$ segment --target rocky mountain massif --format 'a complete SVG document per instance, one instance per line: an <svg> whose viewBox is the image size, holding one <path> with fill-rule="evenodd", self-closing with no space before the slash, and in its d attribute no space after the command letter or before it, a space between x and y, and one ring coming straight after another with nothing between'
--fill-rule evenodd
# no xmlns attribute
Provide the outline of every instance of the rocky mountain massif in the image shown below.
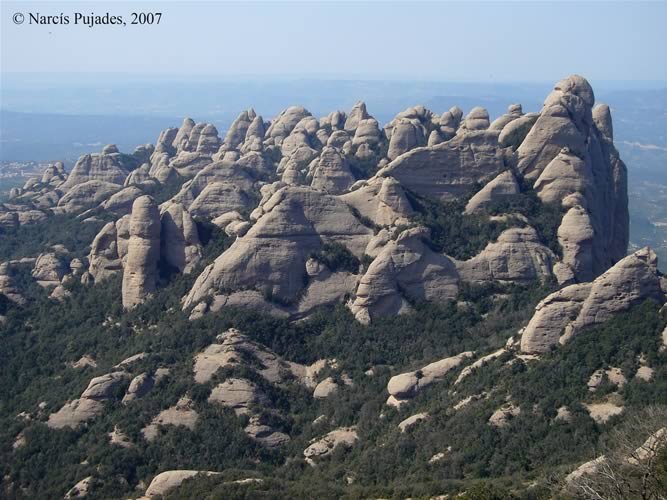
<svg viewBox="0 0 667 500"><path fill-rule="evenodd" d="M568 473L626 415L651 404L665 404L665 308L667 284L649 247L628 255L627 173L614 144L610 108L596 103L589 83L572 75L556 84L539 112L525 114L518 103L492 122L486 109L451 109L439 115L421 106L408 108L382 127L361 101L348 113L337 111L318 119L302 107L290 107L268 122L250 108L236 119L223 138L213 125L185 119L179 128L164 129L156 141L125 155L112 145L80 158L70 172L56 162L0 205L0 331L7 347L2 377L9 398L3 405L4 492L10 497L176 495L202 487L226 498L281 489L294 498L310 481L312 498L369 495L430 495L469 490L474 479L504 480L518 494L539 495L545 465ZM565 443L557 455L542 454L532 447L560 439ZM48 458L59 449L69 457L56 466ZM394 482L403 473L415 477L413 487ZM535 436L535 443L525 447L517 436ZM466 434L484 437L477 445L466 442ZM50 469L42 479L26 471Z"/></svg>

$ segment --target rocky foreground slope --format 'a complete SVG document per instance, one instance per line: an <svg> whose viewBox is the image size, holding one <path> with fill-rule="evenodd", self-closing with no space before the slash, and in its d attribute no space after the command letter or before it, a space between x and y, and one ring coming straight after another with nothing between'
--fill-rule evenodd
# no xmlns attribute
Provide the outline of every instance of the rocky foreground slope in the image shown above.
<svg viewBox="0 0 667 500"><path fill-rule="evenodd" d="M401 112L383 128L360 101L348 114L338 110L319 120L304 108L292 106L267 122L252 109L241 113L222 138L214 126L187 119L178 128L165 129L154 144L140 146L130 155L109 144L101 152L82 156L68 174L61 162L12 192L9 202L0 205L0 231L17 238L56 220L97 233L83 244L85 252L56 243L32 255L14 255L0 265L0 328L30 336L29 307L71 307L120 287L119 293L104 304L101 321L90 320L98 347L82 353L74 341L58 354L68 358L48 375L77 381L66 385L67 397L56 396L28 409L24 393L11 396L25 426L12 435L13 458L30 442L30 422L44 422L49 436L74 431L104 434L104 449L154 450L167 446L164 436L199 434L216 425L214 415L226 422L233 437L258 452L258 461L297 460L314 467L345 463L347 484L376 472L367 450L402 443L419 428L453 431L468 411L492 431L488 446L517 422L540 419L549 425L606 425L638 397L620 390L630 379L658 391L664 377L664 306L667 299L667 279L657 271L656 255L647 248L628 255L627 171L614 145L610 108L596 104L591 86L580 76L570 76L556 84L539 112L524 114L520 104L509 106L508 112L492 121L483 107L465 113L457 107L438 115L420 105ZM573 349L584 349L591 334L610 339L616 331L604 329L611 319L623 322L627 316L644 307L653 321L624 361L610 351L593 366L562 375L568 383L582 379L552 400L526 397L536 382L522 379L524 371L549 375L546 367L569 364ZM130 474L119 474L150 499L202 471L226 488L253 487L264 481L257 476L214 479L222 471L188 458L167 469L146 463ZM430 450L421 471L449 463L447 473L458 478L482 473L465 471L464 443L452 436L449 445ZM88 475L68 493L101 491L120 480ZM382 329L408 324L390 350L375 344ZM327 348L313 349L305 334L342 335ZM284 330L305 336L293 342L302 346L298 357L278 334ZM418 316L434 306L448 321L419 323ZM344 449L363 448L357 470L342 459ZM528 389L521 394L510 383L484 381L484 370ZM345 346L353 329L364 342L352 353ZM33 284L48 292L51 306L41 306ZM322 307L336 307L334 319L322 319ZM6 491L18 492L17 475ZM573 451L564 462L582 459Z"/></svg>

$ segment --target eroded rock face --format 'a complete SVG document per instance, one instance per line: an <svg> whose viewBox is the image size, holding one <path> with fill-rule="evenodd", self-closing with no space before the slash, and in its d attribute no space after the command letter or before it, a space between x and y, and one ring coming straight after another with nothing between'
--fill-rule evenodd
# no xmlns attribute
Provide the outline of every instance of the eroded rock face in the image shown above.
<svg viewBox="0 0 667 500"><path fill-rule="evenodd" d="M122 186L129 172L129 165L124 164L121 156L117 149L113 144L105 147L100 154L87 154L79 158L68 177L59 187L63 190L68 190L77 185L90 181L99 181Z"/></svg>
<svg viewBox="0 0 667 500"><path fill-rule="evenodd" d="M390 395L387 404L398 407L413 398L417 393L446 376L452 370L457 368L467 360L473 356L473 352L468 351L452 357L445 358L425 366L419 370L403 373L392 377L389 381L387 388Z"/></svg>
<svg viewBox="0 0 667 500"><path fill-rule="evenodd" d="M161 227L159 210L154 200L149 196L143 196L134 201L129 230L130 235L127 252L127 259L123 274L122 298L124 308L131 308L144 301L148 295L156 290L158 275L158 264L160 253L160 235Z"/></svg>
<svg viewBox="0 0 667 500"><path fill-rule="evenodd" d="M587 212L595 237L586 243L590 248L592 272L586 269L584 275L573 270L575 280L585 281L600 274L624 257L628 245L629 221L627 205L627 175L626 168L613 145L611 120L606 108L595 109L596 120L593 116L594 94L588 82L580 76L574 75L557 83L553 91L546 99L540 116L517 150L518 168L529 180L533 180L539 196L547 202L559 202L570 194L578 193L581 197L579 206Z"/></svg>
<svg viewBox="0 0 667 500"><path fill-rule="evenodd" d="M67 179L67 174L65 170L64 164L61 162L56 162L53 164L48 166L44 171L41 180L41 184L48 184L52 186L57 187Z"/></svg>
<svg viewBox="0 0 667 500"><path fill-rule="evenodd" d="M199 416L193 408L193 401L188 397L183 395L174 406L160 412L157 416L153 418L152 422L142 430L142 434L147 441L151 441L155 439L159 436L160 427L167 426L182 426L193 431Z"/></svg>
<svg viewBox="0 0 667 500"><path fill-rule="evenodd" d="M424 196L437 198L443 201L450 201L469 194L477 184L487 182L506 169L505 154L498 143L498 131L474 130L459 134L451 140L429 147L419 147L399 156L378 172L377 176L391 176L398 180L404 187Z"/></svg>
<svg viewBox="0 0 667 500"><path fill-rule="evenodd" d="M468 201L464 212L469 214L481 211L493 203L503 199L520 193L520 187L512 171L507 170L496 177L488 183Z"/></svg>
<svg viewBox="0 0 667 500"><path fill-rule="evenodd" d="M348 194L343 195L341 199L357 210L363 216L371 220L377 225L386 226L405 224L414 213L411 205L400 183L391 177L376 177L366 181L360 181L361 185Z"/></svg>
<svg viewBox="0 0 667 500"><path fill-rule="evenodd" d="M354 184L355 179L349 168L347 161L343 155L336 149L332 147L325 147L322 151L311 172L312 179L311 186L315 189L321 190L333 194L339 194L348 190Z"/></svg>
<svg viewBox="0 0 667 500"><path fill-rule="evenodd" d="M316 460L327 456L333 452L336 448L341 447L350 448L358 439L358 435L356 427L344 427L332 431L321 438L315 440L305 449L303 453L306 460L310 465L316 465Z"/></svg>
<svg viewBox="0 0 667 500"><path fill-rule="evenodd" d="M591 283L571 285L548 296L537 307L533 317L528 324L521 338L521 348L523 352L530 353L546 352L554 345L563 344L586 329L603 322L645 300L651 299L661 304L665 302L665 296L660 287L660 279L657 273L657 257L652 250L645 248L626 257Z"/></svg>
<svg viewBox="0 0 667 500"><path fill-rule="evenodd" d="M510 402L497 409L491 416L488 421L489 424L493 426L498 428L502 428L508 426L512 418L516 417L521 414L521 409Z"/></svg>
<svg viewBox="0 0 667 500"><path fill-rule="evenodd" d="M198 475L207 476L219 474L215 472L192 470L173 470L163 472L155 476L151 482L145 493L145 497L149 498L162 497L171 490L179 486L187 479L193 478Z"/></svg>
<svg viewBox="0 0 667 500"><path fill-rule="evenodd" d="M76 427L80 424L84 423L103 413L105 402L113 398L115 394L116 388L128 378L127 372L122 371L119 371L93 378L80 397L66 404L57 412L50 415L47 424L51 428Z"/></svg>
<svg viewBox="0 0 667 500"><path fill-rule="evenodd" d="M58 202L57 207L59 212L68 213L76 213L99 204L117 192L121 189L121 185L98 180L90 180L74 184L69 190Z"/></svg>
<svg viewBox="0 0 667 500"><path fill-rule="evenodd" d="M401 118L394 125L391 134L387 155L389 160L393 160L418 146L425 146L427 138L424 135L424 129L418 121Z"/></svg>
<svg viewBox="0 0 667 500"><path fill-rule="evenodd" d="M144 194L144 193L138 186L128 186L115 193L101 204L101 206L105 211L114 213L118 215L125 215L131 212L132 206L135 199Z"/></svg>
<svg viewBox="0 0 667 500"><path fill-rule="evenodd" d="M128 404L137 399L144 397L155 385L155 379L148 373L143 373L133 378L122 401L123 404Z"/></svg>
<svg viewBox="0 0 667 500"><path fill-rule="evenodd" d="M488 111L482 107L474 107L465 118L463 123L463 127L467 130L484 130L488 128L490 124Z"/></svg>
<svg viewBox="0 0 667 500"><path fill-rule="evenodd" d="M372 234L372 230L363 225L352 213L349 207L337 198L308 188L298 187L286 187L277 191L261 207L261 215L253 227L242 237L237 239L234 244L200 275L184 302L185 307L197 304L208 295L225 290L240 290L259 287L267 295L283 301L293 301L304 287L305 264L310 254L319 250L323 242L335 241L344 245L354 254L360 256Z"/></svg>
<svg viewBox="0 0 667 500"><path fill-rule="evenodd" d="M212 390L208 400L209 403L215 403L233 409L237 415L249 413L251 405L258 405L265 404L269 401L266 397L254 383L246 379L234 378L230 378L219 384Z"/></svg>
<svg viewBox="0 0 667 500"><path fill-rule="evenodd" d="M251 417L248 425L243 429L247 436L265 447L274 448L284 445L290 441L290 436L282 432L276 430L263 419L258 416Z"/></svg>
<svg viewBox="0 0 667 500"><path fill-rule="evenodd" d="M498 140L501 147L511 148L512 150L516 150L523 142L525 138L532 128L539 116L539 113L529 113L511 121L504 126L501 131Z"/></svg>
<svg viewBox="0 0 667 500"><path fill-rule="evenodd" d="M40 254L36 261L32 272L32 276L40 286L48 288L58 286L66 275L70 272L69 262L65 255L61 252L49 252Z"/></svg>
<svg viewBox="0 0 667 500"><path fill-rule="evenodd" d="M91 476L88 476L80 481L69 490L67 492L64 497L65 500L69 500L73 499L86 497L91 491L95 483L95 479Z"/></svg>
<svg viewBox="0 0 667 500"><path fill-rule="evenodd" d="M278 145L282 144L283 140L288 137L295 127L302 119L312 115L305 108L298 106L292 106L281 112L271 124L266 133L266 139L272 139L274 144Z"/></svg>
<svg viewBox="0 0 667 500"><path fill-rule="evenodd" d="M160 247L160 255L165 264L185 274L189 274L199 262L202 255L202 249L196 224L194 220L181 203L171 202L162 207L161 214Z"/></svg>
<svg viewBox="0 0 667 500"><path fill-rule="evenodd" d="M537 232L531 227L505 229L494 243L490 243L480 254L466 261L456 261L456 267L462 280L472 283L478 283L494 281L505 282L527 283L537 280L543 280L551 275L551 269L556 258L552 251L540 243Z"/></svg>
<svg viewBox="0 0 667 500"><path fill-rule="evenodd" d="M229 211L242 210L248 207L249 198L247 193L253 189L254 181L246 168L239 161L231 162L225 160L211 163L195 175L193 179L185 183L177 194L171 200L180 203L194 215L206 218L214 218ZM262 156L252 155L261 162Z"/></svg>
<svg viewBox="0 0 667 500"><path fill-rule="evenodd" d="M249 354L263 367L259 372L271 382L277 382L282 380L281 372L289 369L289 365L285 363L274 353L251 341L237 330L230 329L219 336L220 343L211 344L203 351L195 356L193 369L195 381L199 383L207 383L218 370L222 368L238 366L242 364Z"/></svg>
<svg viewBox="0 0 667 500"><path fill-rule="evenodd" d="M375 317L399 314L411 310L408 299L417 301L424 300L440 302L455 297L458 292L458 275L454 263L448 258L431 250L423 240L428 237L428 230L419 227L403 231L395 241L387 242L361 278L356 293L356 298L350 305L351 310L359 322L368 323Z"/></svg>
<svg viewBox="0 0 667 500"><path fill-rule="evenodd" d="M122 270L122 258L124 255L121 249L126 250L126 242L123 243L119 242L119 226L123 225L120 220L115 223L111 221L105 225L96 236L91 245L91 251L89 255L89 272L95 282L99 282L112 276Z"/></svg>
<svg viewBox="0 0 667 500"><path fill-rule="evenodd" d="M510 123L514 121L523 116L522 107L520 104L513 104L508 107L508 111L503 115L499 117L490 124L489 128L496 130L502 130Z"/></svg>
<svg viewBox="0 0 667 500"><path fill-rule="evenodd" d="M401 432L406 432L410 428L414 426L423 421L428 420L430 414L426 413L418 413L407 418L400 422L398 426Z"/></svg>

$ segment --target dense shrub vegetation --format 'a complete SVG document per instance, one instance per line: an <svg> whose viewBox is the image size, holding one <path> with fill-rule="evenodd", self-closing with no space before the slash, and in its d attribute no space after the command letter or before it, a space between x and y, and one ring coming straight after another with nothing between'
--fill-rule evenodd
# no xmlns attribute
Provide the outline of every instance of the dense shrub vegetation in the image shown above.
<svg viewBox="0 0 667 500"><path fill-rule="evenodd" d="M461 200L446 203L422 197L406 190L406 195L417 214L414 220L431 230L430 244L434 251L444 253L459 260L463 260L471 258L478 254L490 242L495 241L502 231L512 226L506 222L491 220L488 215L482 214L467 215L463 213L467 201Z"/></svg>
<svg viewBox="0 0 667 500"><path fill-rule="evenodd" d="M336 242L324 243L321 250L310 255L310 257L315 259L326 266L331 272L346 271L355 274L359 273L360 260L353 255L344 245Z"/></svg>
<svg viewBox="0 0 667 500"><path fill-rule="evenodd" d="M87 252L90 244L103 225L104 221L82 223L81 219L71 215L55 215L50 217L45 221L16 228L0 228L0 262L30 256L35 256L56 244L61 244L71 251L75 257L83 257Z"/></svg>
<svg viewBox="0 0 667 500"><path fill-rule="evenodd" d="M563 210L559 204L542 203L533 189L524 189L521 194L506 197L491 204L488 210L491 215L512 214L520 214L526 217L529 225L536 230L542 243L553 251L556 255L561 256L562 252L557 237L557 231L563 215Z"/></svg>

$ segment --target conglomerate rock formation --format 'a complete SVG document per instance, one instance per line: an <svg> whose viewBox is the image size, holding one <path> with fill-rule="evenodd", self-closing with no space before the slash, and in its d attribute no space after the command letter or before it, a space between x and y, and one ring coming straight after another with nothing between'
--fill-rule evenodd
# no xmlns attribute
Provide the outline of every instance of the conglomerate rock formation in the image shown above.
<svg viewBox="0 0 667 500"><path fill-rule="evenodd" d="M650 301L662 306L667 298L667 278L658 271L656 255L647 247L628 255L627 171L614 146L610 109L595 103L592 89L583 77L571 76L557 83L539 112L525 113L517 103L494 120L483 107L464 112L456 106L439 115L419 105L404 110L383 127L360 101L349 112L337 111L318 119L303 107L291 106L269 121L250 109L242 112L222 137L215 126L185 118L180 127L163 130L156 141L123 155L114 144L80 158L70 172L58 161L0 203L0 236L33 224L46 230L52 219L88 229L91 242L69 249L52 241L35 252L0 263L0 324L20 331L5 362L21 357L20 348L39 353L18 382L34 377L42 387L63 384L30 408L33 385L9 403L22 407L11 415L12 458L37 448L29 421L42 422L80 469L66 497L80 496L111 480L155 499L200 474L238 488L263 482L254 475L227 481L209 450L191 458L182 455L232 435L221 455L243 452L243 463L269 472L283 452L292 476L300 460L322 474L333 457L337 479L356 488L356 472L340 459L350 447L359 463L389 466L418 438L414 464L423 459L428 475L473 453L469 435L455 435L469 422L481 422L480 442L496 442L503 453L473 466L486 468L507 460L506 436L536 435L535 420L541 433L572 425L562 436L582 435L582 425L610 426L634 405L621 388L653 383L663 374L667 332L642 344L622 360L596 359L567 372L569 348L580 340L597 342L593 329ZM96 450L107 445L117 452L132 449L132 461L151 457L126 478L95 462L104 452L84 461L64 442L97 431ZM73 300L117 290L100 284L115 279L122 284L119 302L89 313ZM85 353L68 341L62 310L86 317ZM565 368L552 371L566 383L538 403L526 399L545 387L544 370L555 359ZM56 346L61 373L43 355L43 345ZM350 311L336 310L332 321L316 311L336 304ZM21 318L34 300L40 310L34 321ZM530 320L524 315L526 295L537 305ZM58 312L44 334L42 312ZM414 311L418 313L387 322L386 318ZM95 347L114 344L115 354ZM249 308L260 314L246 314L232 308ZM465 478L467 470L444 469Z"/></svg>
<svg viewBox="0 0 667 500"><path fill-rule="evenodd" d="M593 91L585 79L575 74L557 83L539 112L524 114L521 105L511 105L506 113L492 121L485 109L477 107L465 114L457 106L439 115L421 106L408 107L382 128L361 101L348 113L336 111L319 120L303 107L291 106L268 122L251 109L241 113L221 139L215 126L186 118L179 128L164 129L154 145L142 145L129 155L108 144L100 153L82 156L68 175L60 162L48 167L41 179L32 179L0 208L1 227L14 227L46 219L50 213L78 214L81 219L92 220L101 212L111 219L93 240L83 281L90 284L123 273L123 304L129 308L145 300L170 272L197 273L197 280L183 299L183 308L194 308L194 317L227 305L254 307L281 316L302 317L318 306L344 301L361 322L409 311L415 302L454 300L462 285L495 282L521 284L554 278L561 286L584 287L625 257L628 241L626 169L613 144L613 130L609 106L595 104ZM505 213L506 230L477 254L462 261L433 247L429 230L421 224L414 198L440 203L465 202L464 217L484 217L500 203L532 192L543 205L559 206L562 213L555 241L550 243L520 216ZM202 268L201 224L212 222L234 241L214 261ZM324 255L331 251L347 254L347 268L336 269ZM177 192L159 206L149 197L169 187ZM557 293L574 294L568 287Z"/></svg>

